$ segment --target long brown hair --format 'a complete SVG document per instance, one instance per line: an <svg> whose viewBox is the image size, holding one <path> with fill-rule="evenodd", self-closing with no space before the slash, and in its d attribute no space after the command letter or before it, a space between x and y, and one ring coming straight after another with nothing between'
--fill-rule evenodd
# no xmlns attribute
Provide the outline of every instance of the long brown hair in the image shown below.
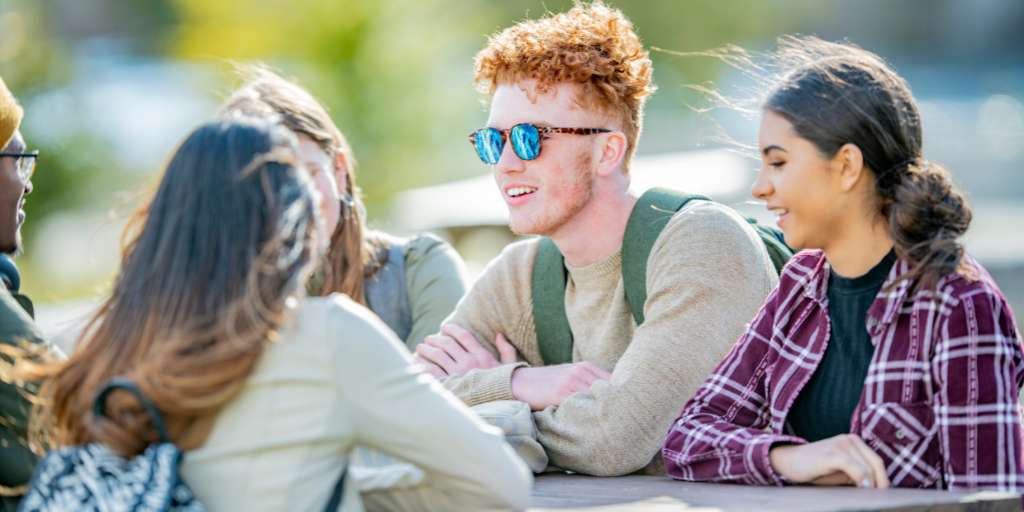
<svg viewBox="0 0 1024 512"><path fill-rule="evenodd" d="M308 136L333 160L342 154L346 171L346 188L350 197L342 199L342 218L331 237L329 249L312 280L309 290L314 295L327 295L335 292L342 293L365 306L364 280L373 275L386 261L386 252L382 250L383 240L373 235L366 227L365 210L360 190L355 181L356 162L350 146L321 103L306 90L262 65L237 66L238 72L246 83L229 97L222 108L223 112L239 111L251 115L277 115L286 127L296 133Z"/></svg>
<svg viewBox="0 0 1024 512"><path fill-rule="evenodd" d="M299 293L318 254L314 197L308 175L295 165L297 147L293 133L267 121L238 119L210 123L197 128L175 152L151 201L137 213L135 228L127 232L121 267L112 292L89 323L68 362L51 366L41 388L35 432L50 447L101 441L125 456L138 452L156 438L151 423L134 398L124 392L111 395L105 415L94 415L91 409L98 390L113 377L129 377L161 411L171 438L186 450L203 444L215 413L239 392L269 341L288 318L287 304Z"/></svg>
<svg viewBox="0 0 1024 512"><path fill-rule="evenodd" d="M844 144L852 143L861 150L865 164L876 180L878 212L886 219L897 255L912 264L906 279L915 282L915 287L931 288L946 274L966 270L963 263L964 249L958 238L968 229L972 214L964 196L953 184L946 169L923 157L921 120L916 102L906 81L878 56L854 45L827 42L816 38L788 36L781 39L774 60L781 70L780 79L763 106L789 120L797 134L813 143L824 157L831 158Z"/></svg>

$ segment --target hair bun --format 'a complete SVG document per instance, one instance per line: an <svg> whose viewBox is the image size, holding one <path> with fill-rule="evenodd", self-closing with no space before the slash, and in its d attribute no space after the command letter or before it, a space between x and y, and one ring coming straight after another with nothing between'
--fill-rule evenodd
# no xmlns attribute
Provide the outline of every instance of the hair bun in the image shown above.
<svg viewBox="0 0 1024 512"><path fill-rule="evenodd" d="M941 269L938 273L931 273L932 277L955 271L959 267L963 252L962 244L958 240L967 230L972 218L972 213L963 194L954 186L948 172L939 165L919 159L915 162L908 164L908 172L895 184L892 201L889 207L889 223L898 251L919 265Z"/></svg>

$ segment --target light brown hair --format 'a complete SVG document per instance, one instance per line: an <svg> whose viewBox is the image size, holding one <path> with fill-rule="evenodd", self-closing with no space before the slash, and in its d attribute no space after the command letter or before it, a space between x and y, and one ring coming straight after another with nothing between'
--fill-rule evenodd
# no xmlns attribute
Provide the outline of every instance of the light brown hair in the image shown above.
<svg viewBox="0 0 1024 512"><path fill-rule="evenodd" d="M238 71L245 84L230 96L221 109L223 113L241 112L247 115L278 116L282 124L295 133L308 136L334 161L338 154L343 155L346 168L346 187L349 197L342 201L342 218L331 237L330 247L310 284L309 292L316 295L326 295L336 292L344 294L364 305L365 278L372 276L385 262L386 252L382 250L382 242L366 228L364 203L355 179L356 161L350 146L342 133L334 123L325 107L309 92L263 65L238 66Z"/></svg>

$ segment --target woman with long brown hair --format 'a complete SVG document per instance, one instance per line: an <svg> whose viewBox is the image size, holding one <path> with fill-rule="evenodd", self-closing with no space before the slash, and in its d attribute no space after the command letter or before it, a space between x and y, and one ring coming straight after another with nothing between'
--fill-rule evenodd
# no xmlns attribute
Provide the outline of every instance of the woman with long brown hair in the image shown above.
<svg viewBox="0 0 1024 512"><path fill-rule="evenodd" d="M235 111L257 116L275 115L299 137L301 157L315 173L331 176L338 186L336 203L341 205L341 220L331 235L330 248L310 282L309 290L312 295L344 294L373 311L412 349L427 336L439 332L442 320L448 316L465 293L468 283L462 259L449 244L430 234L421 234L404 239L368 228L360 189L356 183L356 160L347 139L333 122L324 106L308 91L263 66L240 66L239 73L246 82L225 101L222 112Z"/></svg>
<svg viewBox="0 0 1024 512"><path fill-rule="evenodd" d="M677 479L739 482L761 485L806 483L884 488L889 486L952 489L992 488L1024 492L1024 449L1018 393L1024 381L1024 357L1014 315L995 282L978 262L966 254L960 239L971 221L971 210L945 170L924 156L921 117L907 82L876 55L854 46L811 38L783 37L775 60L780 78L763 104L759 140L762 167L752 193L776 214L788 245L804 249L784 269L779 283L742 337L685 408L669 432L662 451L669 474Z"/></svg>
<svg viewBox="0 0 1024 512"><path fill-rule="evenodd" d="M186 452L181 474L209 510L321 510L346 466L349 451L357 443L413 460L427 475L423 482L394 500L400 506L434 507L440 509L523 508L529 495L530 474L498 435L431 379L417 370L393 333L364 308L341 295L305 298L306 281L325 248L326 236L333 229L317 211L317 192L299 157L297 140L289 130L266 120L231 119L202 125L179 146L124 250L121 269L111 293L87 327L69 360L45 369L37 415L37 438L54 447L100 442L124 456L135 455L156 440L156 431L134 397L122 392L111 395L103 415L91 411L98 391L115 377L128 378L159 409L171 441ZM357 492L348 487L343 509L361 509Z"/></svg>

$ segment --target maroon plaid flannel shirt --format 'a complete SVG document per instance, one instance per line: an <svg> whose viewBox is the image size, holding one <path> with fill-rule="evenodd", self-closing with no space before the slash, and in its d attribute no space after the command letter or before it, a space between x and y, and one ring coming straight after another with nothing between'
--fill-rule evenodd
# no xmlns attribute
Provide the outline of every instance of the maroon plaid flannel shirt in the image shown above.
<svg viewBox="0 0 1024 512"><path fill-rule="evenodd" d="M906 262L898 259L867 315L867 328L875 349L860 400L852 415L850 432L859 436L882 458L893 486L959 489L992 488L1024 493L1024 448L1018 392L1024 380L1024 356L1012 312L990 275L970 257L965 257L978 278L973 280L956 274L945 276L934 291L918 291L909 297L910 282L902 280L891 290L888 286L909 270ZM786 482L770 465L769 448L778 443L807 443L801 438L784 434L785 417L822 358L831 334L826 295L829 267L821 251L806 251L796 255L784 270L779 283L742 337L686 406L668 433L662 453L670 476L683 480L739 482L758 485L781 485Z"/></svg>

